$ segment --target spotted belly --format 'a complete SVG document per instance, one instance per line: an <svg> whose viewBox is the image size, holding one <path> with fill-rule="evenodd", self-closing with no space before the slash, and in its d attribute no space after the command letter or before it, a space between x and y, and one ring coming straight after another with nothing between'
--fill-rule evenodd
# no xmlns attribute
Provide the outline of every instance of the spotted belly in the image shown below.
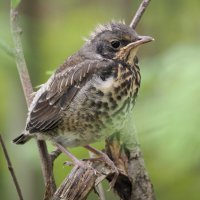
<svg viewBox="0 0 200 200"><path fill-rule="evenodd" d="M132 109L138 92L139 87L139 83L138 78L135 71L130 70L129 68L125 69L122 66L117 69L117 75L110 77L103 81L100 77L94 77L88 85L83 88L81 93L78 95L74 101L74 105L72 104L67 111L62 124L62 127L59 127L59 136L57 137L57 141L61 141L66 146L76 146L85 145L97 141L110 135L117 131L119 131L123 128L128 115Z"/></svg>

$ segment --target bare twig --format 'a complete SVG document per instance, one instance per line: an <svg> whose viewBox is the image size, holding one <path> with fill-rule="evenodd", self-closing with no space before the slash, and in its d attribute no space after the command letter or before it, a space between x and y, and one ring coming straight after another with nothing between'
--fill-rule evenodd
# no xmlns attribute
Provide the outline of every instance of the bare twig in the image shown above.
<svg viewBox="0 0 200 200"><path fill-rule="evenodd" d="M23 200L23 198L21 190L15 174L12 164L10 159L5 145L2 137L0 133L0 141L3 151L7 164L7 166L9 170L13 180L15 186L17 191L18 196L20 200Z"/></svg>
<svg viewBox="0 0 200 200"><path fill-rule="evenodd" d="M104 189L102 183L100 183L95 187L97 192L99 196L99 200L106 200L105 195Z"/></svg>
<svg viewBox="0 0 200 200"><path fill-rule="evenodd" d="M15 58L17 67L22 85L23 89L27 104L27 106L29 106L32 100L32 95L31 95L33 92L32 85L30 79L29 74L27 69L22 46L21 39L20 34L21 36L22 31L18 24L17 18L18 14L17 10L16 10L12 8L11 7L10 14L11 30L14 44L15 50Z"/></svg>
<svg viewBox="0 0 200 200"><path fill-rule="evenodd" d="M61 152L58 148L54 150L49 154L51 159L52 165L54 161L61 153Z"/></svg>
<svg viewBox="0 0 200 200"><path fill-rule="evenodd" d="M138 9L132 20L130 24L130 28L131 26L134 30L135 29L139 22L141 18L149 4L151 0L143 0Z"/></svg>
<svg viewBox="0 0 200 200"><path fill-rule="evenodd" d="M93 162L87 161L83 161L88 166L87 168L83 168L78 166L74 166L74 167L68 176L64 180L55 193L52 200L85 200L93 188L109 175L113 173L109 167L104 162L98 161Z"/></svg>
<svg viewBox="0 0 200 200"><path fill-rule="evenodd" d="M29 75L26 64L23 52L20 35L21 35L22 31L19 25L17 20L18 14L17 10L12 7L11 6L10 13L11 29L15 50L15 58L22 85L27 104L28 108L29 107L32 100L33 95L33 90ZM48 153L46 143L43 141L37 140L37 144L39 151L40 156L43 175L46 187L48 188L48 195L52 196L54 192L56 189L55 182L53 174L52 166L50 157Z"/></svg>

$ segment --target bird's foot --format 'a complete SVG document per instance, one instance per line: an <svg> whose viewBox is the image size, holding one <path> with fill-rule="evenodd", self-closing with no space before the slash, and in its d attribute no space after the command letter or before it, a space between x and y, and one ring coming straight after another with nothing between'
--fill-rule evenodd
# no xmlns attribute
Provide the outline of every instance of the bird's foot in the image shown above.
<svg viewBox="0 0 200 200"><path fill-rule="evenodd" d="M101 161L107 164L107 167L108 165L114 175L112 179L112 180L109 185L110 185L109 189L107 190L109 191L114 187L116 182L119 175L119 170L115 165L111 159L110 161L110 159L105 153L105 156L103 156L95 158L91 158L83 159L83 161L89 161L93 162L97 161Z"/></svg>
<svg viewBox="0 0 200 200"><path fill-rule="evenodd" d="M100 159L108 165L111 169L112 170L114 175L109 185L110 185L109 189L107 190L109 191L113 188L114 188L116 182L119 175L119 171L117 167L115 165L113 161L104 153L104 156L98 158Z"/></svg>
<svg viewBox="0 0 200 200"><path fill-rule="evenodd" d="M85 170L88 170L89 169L93 171L96 176L99 172L96 170L88 163L83 160L84 161L80 160L77 159L76 162L74 159L73 162L69 161L65 161L64 164L64 165L71 166L76 166Z"/></svg>
<svg viewBox="0 0 200 200"><path fill-rule="evenodd" d="M70 152L64 147L60 144L58 143L56 143L57 148L62 152L68 156L70 159L71 157L72 162L68 161L67 160L64 164L69 166L73 166L74 165L79 166L84 168L85 167L85 163L82 161L81 161L77 158Z"/></svg>
<svg viewBox="0 0 200 200"><path fill-rule="evenodd" d="M64 147L60 144L56 143L57 148L69 157L71 158L72 162L68 161L64 162L65 165L70 166L77 166L83 169L88 170L88 169L93 170L95 175L98 173L97 170L94 169L90 164L78 159L79 158L77 158Z"/></svg>
<svg viewBox="0 0 200 200"><path fill-rule="evenodd" d="M110 182L110 186L109 190L114 187L116 182L119 175L119 170L115 165L113 161L109 158L107 154L103 153L103 152L96 149L88 145L86 146L85 147L85 148L97 155L100 157L87 159L88 160L93 161L97 160L95 161L100 161L98 160L105 162L110 168L114 175L112 181Z"/></svg>

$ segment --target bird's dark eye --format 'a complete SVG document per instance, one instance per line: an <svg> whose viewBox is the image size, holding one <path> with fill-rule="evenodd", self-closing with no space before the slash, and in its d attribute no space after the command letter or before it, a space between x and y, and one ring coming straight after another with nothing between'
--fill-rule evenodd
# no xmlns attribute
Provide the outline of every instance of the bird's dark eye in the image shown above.
<svg viewBox="0 0 200 200"><path fill-rule="evenodd" d="M121 44L120 41L116 40L112 40L114 41L111 41L111 46L116 49L120 47Z"/></svg>

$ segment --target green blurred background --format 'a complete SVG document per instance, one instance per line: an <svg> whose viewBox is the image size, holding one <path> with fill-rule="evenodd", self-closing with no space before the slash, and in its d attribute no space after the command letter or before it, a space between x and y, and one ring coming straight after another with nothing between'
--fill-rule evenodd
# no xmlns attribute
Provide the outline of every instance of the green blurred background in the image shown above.
<svg viewBox="0 0 200 200"><path fill-rule="evenodd" d="M137 32L144 35L149 35L155 37L155 42L142 47L139 52L142 81L140 93L134 112L134 118L147 169L155 188L157 199L164 200L200 200L200 87L200 4L199 0L153 0L137 28ZM25 55L32 82L35 88L47 80L50 73L70 55L79 49L83 43L82 36L87 37L96 24L107 22L113 19L119 20L124 19L129 24L136 9L141 1L137 0L61 0L57 1L49 0L23 0L20 9L21 13L20 20L23 30L22 37ZM0 132L3 136L24 194L25 199L31 200L42 199L43 191L43 182L36 144L34 140L23 146L15 146L10 141L24 129L27 109L14 60L6 54L4 50L0 49ZM17 199L17 195L3 156L0 149L0 199ZM9 1L0 1L0 41L13 46L9 26ZM61 156L55 161L55 178L58 185L69 172L69 167L63 167L62 163L68 158ZM87 157L89 153L81 148L76 148L71 151L80 158ZM107 199L118 199L110 192L106 192ZM99 199L93 193L89 199ZM103 143L97 143L98 148L103 148Z"/></svg>

